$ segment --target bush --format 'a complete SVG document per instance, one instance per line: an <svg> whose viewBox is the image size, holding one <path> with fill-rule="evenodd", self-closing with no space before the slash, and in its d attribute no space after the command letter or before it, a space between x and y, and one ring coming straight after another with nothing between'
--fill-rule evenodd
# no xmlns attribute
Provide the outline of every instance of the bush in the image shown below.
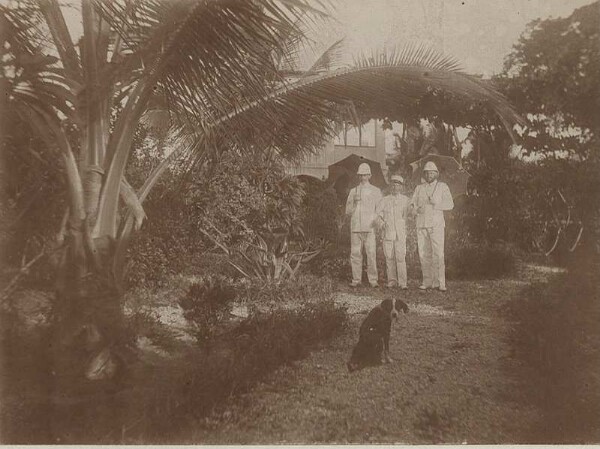
<svg viewBox="0 0 600 449"><path fill-rule="evenodd" d="M336 306L333 301L314 303L305 303L301 308L288 310L281 309L270 313L259 313L244 322L236 330L233 337L235 344L235 351L240 358L234 367L238 376L242 376L246 373L251 372L258 376L254 381L281 365L307 356L311 348L321 341L331 338L346 325L346 315L344 310Z"/></svg>
<svg viewBox="0 0 600 449"><path fill-rule="evenodd" d="M209 275L199 281L192 284L189 289L187 295L179 300L179 304L184 311L184 317L192 324L196 339L201 343L207 343L214 335L219 326L228 318L231 311L233 301L236 297L236 290L231 280L223 276L217 275Z"/></svg>
<svg viewBox="0 0 600 449"><path fill-rule="evenodd" d="M316 275L324 276L341 281L350 281L351 277L351 267L349 259L350 248L341 247L328 249L322 252L309 262L308 267L310 272Z"/></svg>
<svg viewBox="0 0 600 449"><path fill-rule="evenodd" d="M559 212L566 215L566 206L560 202L555 203L555 210L552 212L550 199L560 191L572 208L571 220L577 224L580 220L585 230L579 245L593 247L598 253L597 237L600 232L599 220L600 202L600 163L594 157L584 161L573 159L557 159L549 157L534 163L527 163L520 161L506 161L494 166L470 167L469 171L472 176L469 182L470 195L458 199L455 209L447 215L463 238L475 239L495 244L500 241L509 243L525 251L538 251L536 244L544 234L545 223L554 224L554 213ZM563 252L576 241L576 235L564 236L555 252ZM556 234L552 232L550 242L543 241L543 251L549 250ZM576 231L579 227L572 225Z"/></svg>
<svg viewBox="0 0 600 449"><path fill-rule="evenodd" d="M198 419L205 416L229 398L249 390L253 386L279 367L305 357L322 341L332 338L347 324L346 310L336 306L332 300L304 305L296 309L274 311L254 314L219 342L216 348L209 353L194 352L177 361L172 361L161 371L155 373L152 382L144 391L140 391L137 405L145 414L143 423L135 431L143 435L143 440L128 440L148 442L176 442L177 434L186 427L196 425Z"/></svg>
<svg viewBox="0 0 600 449"><path fill-rule="evenodd" d="M600 332L597 324L600 319L600 289L597 281L598 265L595 269L581 270L558 276L545 283L534 284L523 291L523 297L508 304L508 315L518 323L512 339L515 353L531 371L529 390L533 399L543 411L538 427L529 436L531 443L549 443L556 444L575 443L580 444L600 441L600 375L597 370L600 365Z"/></svg>
<svg viewBox="0 0 600 449"><path fill-rule="evenodd" d="M446 249L446 267L447 277L451 279L482 279L497 278L510 275L516 271L516 258L512 251L506 247L494 246L483 244L470 243L464 246L449 245Z"/></svg>
<svg viewBox="0 0 600 449"><path fill-rule="evenodd" d="M306 193L302 206L302 226L305 236L312 239L321 239L328 242L337 242L338 238L337 217L336 213L339 201L336 192L332 186L325 188L325 183L312 178L307 177L304 180L304 186Z"/></svg>

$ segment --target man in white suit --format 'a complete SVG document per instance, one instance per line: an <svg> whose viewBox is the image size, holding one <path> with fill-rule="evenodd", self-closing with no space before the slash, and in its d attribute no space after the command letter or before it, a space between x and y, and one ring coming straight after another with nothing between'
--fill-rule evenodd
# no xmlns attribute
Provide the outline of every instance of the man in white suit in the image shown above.
<svg viewBox="0 0 600 449"><path fill-rule="evenodd" d="M376 262L376 244L374 228L376 218L375 209L381 198L381 193L380 189L370 184L369 180L371 176L370 166L366 163L361 163L357 172L360 179L359 185L352 189L349 194L346 205L346 215L351 215L351 254L350 258L352 269L352 279L351 286L358 286L361 282L362 274L363 246L367 256L367 273L369 282L372 287L376 287L378 278Z"/></svg>
<svg viewBox="0 0 600 449"><path fill-rule="evenodd" d="M411 204L416 214L416 223L418 242L418 249L422 272L422 283L418 289L425 290L431 288L438 289L443 292L447 291L445 278L444 243L445 222L443 211L452 210L454 205L450 190L445 183L438 181L439 171L434 162L429 161L425 164L424 171L425 182L417 186L412 198Z"/></svg>
<svg viewBox="0 0 600 449"><path fill-rule="evenodd" d="M402 176L395 174L390 177L392 191L391 194L383 198L378 205L376 211L383 230L383 247L386 261L387 281L387 287L399 287L402 289L407 289L406 246L406 219L408 211L409 199L401 193L404 182Z"/></svg>

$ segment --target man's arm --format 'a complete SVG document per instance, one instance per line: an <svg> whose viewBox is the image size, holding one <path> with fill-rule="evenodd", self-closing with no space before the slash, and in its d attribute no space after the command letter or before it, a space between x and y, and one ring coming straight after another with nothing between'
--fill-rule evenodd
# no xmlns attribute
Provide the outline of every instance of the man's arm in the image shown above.
<svg viewBox="0 0 600 449"><path fill-rule="evenodd" d="M381 198L383 199L380 199L376 206L375 213L375 218L377 225L381 226L385 224L384 214L386 198Z"/></svg>
<svg viewBox="0 0 600 449"><path fill-rule="evenodd" d="M354 212L356 205L354 201L355 193L355 189L353 188L349 192L346 204L346 207L345 211L346 215L350 215Z"/></svg>
<svg viewBox="0 0 600 449"><path fill-rule="evenodd" d="M408 197L404 196L403 196L405 200L402 209L402 219L405 220L408 218L411 208L411 201Z"/></svg>
<svg viewBox="0 0 600 449"><path fill-rule="evenodd" d="M417 205L419 192L420 188L420 185L417 185L411 199L409 200L408 209L410 213L415 214L417 213Z"/></svg>
<svg viewBox="0 0 600 449"><path fill-rule="evenodd" d="M451 193L448 186L444 183L439 183L440 193L440 200L434 204L434 209L445 211L454 209L454 204Z"/></svg>

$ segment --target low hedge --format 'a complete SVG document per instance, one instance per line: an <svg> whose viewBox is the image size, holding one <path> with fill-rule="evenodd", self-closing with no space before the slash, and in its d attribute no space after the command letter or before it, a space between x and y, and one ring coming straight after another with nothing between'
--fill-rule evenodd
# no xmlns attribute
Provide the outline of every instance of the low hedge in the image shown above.
<svg viewBox="0 0 600 449"><path fill-rule="evenodd" d="M144 392L138 395L143 401L136 406L146 414L142 424L134 431L137 436L124 442L177 442L177 435L206 415L229 398L247 391L279 367L304 358L322 342L332 338L342 330L348 321L345 309L338 307L331 301L314 303L306 303L296 309L283 309L254 314L217 342L210 351L194 351L162 368Z"/></svg>
<svg viewBox="0 0 600 449"><path fill-rule="evenodd" d="M518 259L514 251L508 246L496 246L483 243L459 243L447 238L445 252L446 274L448 279L483 279L498 278L508 276L515 273ZM318 273L332 278L338 281L351 281L350 250L349 248L340 248L322 253L309 264L309 268L312 273ZM407 240L407 252L406 257L408 279L421 279L420 263L417 248L416 239L411 235ZM380 283L385 284L385 259L381 242L377 242L377 264ZM366 262L363 262L363 281L367 283L366 274Z"/></svg>
<svg viewBox="0 0 600 449"><path fill-rule="evenodd" d="M453 245L446 249L446 274L449 279L489 279L498 278L511 275L516 271L517 258L510 248L501 246L493 246L485 244L468 244L463 246Z"/></svg>

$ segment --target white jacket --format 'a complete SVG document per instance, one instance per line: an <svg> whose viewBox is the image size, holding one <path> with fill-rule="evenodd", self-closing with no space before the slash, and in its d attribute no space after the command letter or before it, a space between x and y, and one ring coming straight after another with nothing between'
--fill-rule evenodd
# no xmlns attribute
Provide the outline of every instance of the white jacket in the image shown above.
<svg viewBox="0 0 600 449"><path fill-rule="evenodd" d="M424 228L445 227L445 223L443 211L448 210L452 210L454 206L453 200L448 186L443 182L435 180L430 184L426 182L417 186L413 195L411 202L417 210L416 225L417 228ZM422 208L420 213L418 208ZM430 203L430 197L432 200Z"/></svg>
<svg viewBox="0 0 600 449"><path fill-rule="evenodd" d="M408 210L409 200L407 197L401 194L396 195L392 194L383 198L379 203L376 209L376 212L379 218L383 219L384 240L397 240L406 238L406 219Z"/></svg>
<svg viewBox="0 0 600 449"><path fill-rule="evenodd" d="M351 216L351 232L372 232L374 223L376 218L376 207L382 197L380 189L368 183L364 185L360 184L351 190L348 196L346 204L346 214ZM359 200L356 203L355 198Z"/></svg>

